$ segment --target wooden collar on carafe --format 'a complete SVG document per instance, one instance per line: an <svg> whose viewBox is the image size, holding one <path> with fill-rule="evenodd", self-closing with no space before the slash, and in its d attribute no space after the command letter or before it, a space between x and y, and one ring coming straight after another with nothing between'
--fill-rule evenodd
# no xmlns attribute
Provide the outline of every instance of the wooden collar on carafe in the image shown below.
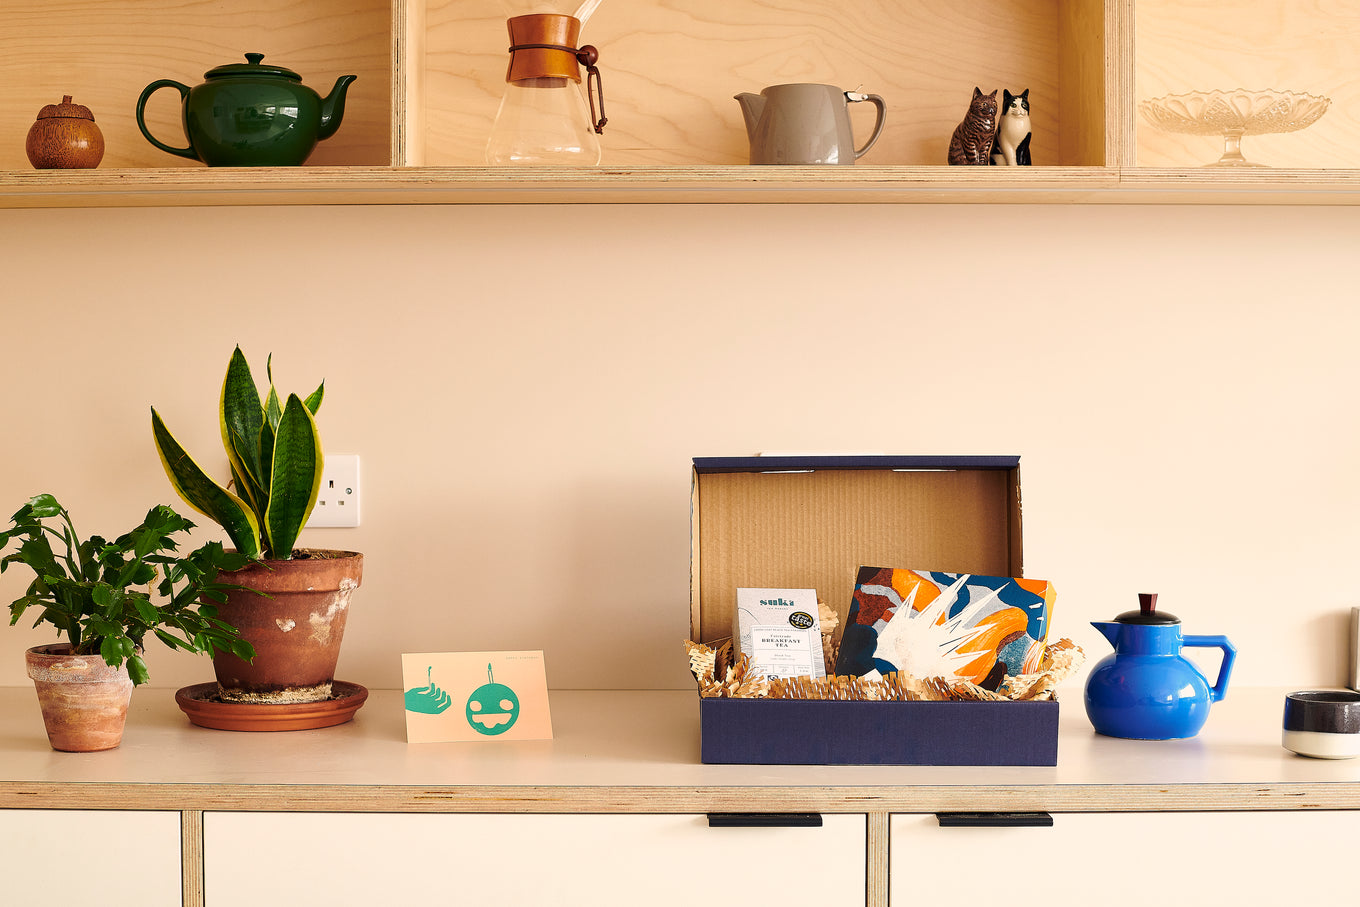
<svg viewBox="0 0 1360 907"><path fill-rule="evenodd" d="M596 133L601 133L607 120L604 115L602 86L597 66L598 50L590 45L577 47L582 23L577 18L559 14L532 14L508 18L507 24L510 40L510 58L506 79L510 83L532 83L541 79L553 80L568 79L578 83L582 80L580 66L585 64L589 76L588 89L591 105L592 124ZM595 109L597 96L599 106L598 117Z"/></svg>
<svg viewBox="0 0 1360 907"><path fill-rule="evenodd" d="M506 79L509 83L541 78L566 78L579 83L582 78L576 52L582 23L574 17L557 14L533 14L508 18L507 23L510 40L510 59Z"/></svg>

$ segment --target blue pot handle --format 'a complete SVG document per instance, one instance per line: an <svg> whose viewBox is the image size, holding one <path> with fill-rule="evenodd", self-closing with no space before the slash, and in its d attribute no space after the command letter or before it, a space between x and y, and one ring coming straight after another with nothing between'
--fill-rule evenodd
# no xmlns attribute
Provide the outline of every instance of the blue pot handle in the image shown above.
<svg viewBox="0 0 1360 907"><path fill-rule="evenodd" d="M1195 647L1216 647L1222 650L1223 656L1217 681L1211 690L1211 697L1213 702L1218 702L1224 698L1234 662L1238 651L1225 636L1197 635L1185 635L1182 641L1184 646Z"/></svg>

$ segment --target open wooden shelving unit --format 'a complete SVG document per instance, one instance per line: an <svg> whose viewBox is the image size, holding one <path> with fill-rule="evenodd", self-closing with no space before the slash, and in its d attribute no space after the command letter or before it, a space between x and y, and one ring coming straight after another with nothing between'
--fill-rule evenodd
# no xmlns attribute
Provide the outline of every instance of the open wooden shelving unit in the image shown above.
<svg viewBox="0 0 1360 907"><path fill-rule="evenodd" d="M500 101L506 57L503 10L494 0L57 0L0 0L8 26L0 38L0 179L0 208L298 204L729 203L1360 203L1360 171L1345 166L1345 149L1357 147L1340 88L1315 142L1278 146L1300 152L1275 168L1202 169L1190 162L1213 160L1212 142L1168 143L1137 122L1137 98L1144 93L1220 85L1174 84L1188 54L1214 51L1207 37L1239 7L1254 15L1266 0L1197 4L1184 15L1168 0L909 0L891 5L865 0L606 0L583 30L583 40L599 46L609 115L603 165L595 168L497 168L482 164L482 147ZM302 168L210 168L157 151L138 133L133 113L138 93L154 79L172 78L194 86L211 67L239 60L248 50L293 69L324 95L339 74L356 74L341 128ZM889 101L887 125L879 143L854 167L752 167L745 164L746 136L734 93L786 81L820 81L877 93ZM1031 90L1036 167L955 168L938 163L974 86ZM94 171L33 171L23 154L23 138L39 108L67 94L93 110L109 146L103 164ZM163 90L148 108L149 127L166 142L180 143L178 96ZM1288 3L1290 22L1306 12L1315 24L1336 17L1336 3ZM1241 72L1225 50L1225 64L1203 68L1203 78L1231 79ZM1345 58L1336 50L1314 65L1334 69ZM857 135L867 134L869 111L855 111ZM1276 68L1269 77L1302 77L1301 71ZM1350 38L1351 18L1329 30ZM1148 60L1135 56L1135 43L1147 40ZM1205 17L1204 7L1221 7L1221 18Z"/></svg>

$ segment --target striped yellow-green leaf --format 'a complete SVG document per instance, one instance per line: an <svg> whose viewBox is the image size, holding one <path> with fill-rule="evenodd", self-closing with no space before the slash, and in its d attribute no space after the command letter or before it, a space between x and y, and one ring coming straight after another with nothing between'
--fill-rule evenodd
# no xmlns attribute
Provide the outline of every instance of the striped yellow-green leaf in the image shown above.
<svg viewBox="0 0 1360 907"><path fill-rule="evenodd" d="M324 379L320 386L310 395L304 401L308 409L314 417L318 412L324 395ZM274 390L274 384L272 376L272 353L267 359L267 374L270 386L270 394L273 403L277 406L277 396ZM269 412L273 413L275 417L271 420L271 425L277 428L277 409L270 409Z"/></svg>
<svg viewBox="0 0 1360 907"><path fill-rule="evenodd" d="M267 553L274 558L289 559L296 540L314 505L319 492L324 457L314 417L308 408L296 394L291 394L285 403L275 438L268 507L263 522Z"/></svg>
<svg viewBox="0 0 1360 907"><path fill-rule="evenodd" d="M220 402L220 427L223 443L235 475L243 487L238 487L237 491L242 497L258 506L262 502L263 490L267 485L263 472L260 449L261 431L264 424L264 410L247 361L238 345L231 356L222 387Z"/></svg>
<svg viewBox="0 0 1360 907"><path fill-rule="evenodd" d="M282 415L282 406L276 390L271 383L264 411L264 423L262 427L259 444L262 473L260 479L262 487L267 489L270 485L275 435ZM267 507L267 499L256 509L257 514L262 514Z"/></svg>
<svg viewBox="0 0 1360 907"><path fill-rule="evenodd" d="M306 398L305 403L309 411L315 416L319 411L324 395L324 379L316 390Z"/></svg>
<svg viewBox="0 0 1360 907"><path fill-rule="evenodd" d="M220 524L241 553L253 559L258 559L261 555L259 522L245 502L213 481L193 460L170 433L153 406L152 411L153 437L164 468L176 492L187 504Z"/></svg>

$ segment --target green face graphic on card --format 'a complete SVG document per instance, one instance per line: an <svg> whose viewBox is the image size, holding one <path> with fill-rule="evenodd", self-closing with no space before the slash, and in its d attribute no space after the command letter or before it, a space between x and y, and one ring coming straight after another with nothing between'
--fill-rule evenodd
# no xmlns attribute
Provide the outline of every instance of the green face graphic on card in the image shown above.
<svg viewBox="0 0 1360 907"><path fill-rule="evenodd" d="M519 715L520 705L517 694L508 686L495 682L491 665L487 664L488 683L475 689L466 703L466 715L468 723L476 732L489 736L500 735L513 727Z"/></svg>

